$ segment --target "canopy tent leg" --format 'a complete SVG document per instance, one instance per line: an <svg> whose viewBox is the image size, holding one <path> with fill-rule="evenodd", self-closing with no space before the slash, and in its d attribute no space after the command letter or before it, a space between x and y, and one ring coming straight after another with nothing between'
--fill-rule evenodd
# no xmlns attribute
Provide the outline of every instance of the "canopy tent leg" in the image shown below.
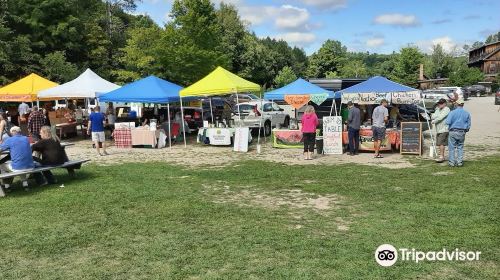
<svg viewBox="0 0 500 280"><path fill-rule="evenodd" d="M237 104L239 104L239 100L238 93L236 90L236 102L238 110L238 115L239 127L241 127L241 122L242 124L241 117L240 106Z"/></svg>
<svg viewBox="0 0 500 280"><path fill-rule="evenodd" d="M186 138L185 128L184 121L184 116L183 107L182 96L180 99L181 116L181 120L183 131L183 135L184 145L185 149L187 147Z"/></svg>
<svg viewBox="0 0 500 280"><path fill-rule="evenodd" d="M215 124L214 119L213 110L212 103L212 99L213 98L209 97L210 108L211 112L211 118L212 124Z"/></svg>
<svg viewBox="0 0 500 280"><path fill-rule="evenodd" d="M169 148L172 149L171 132L171 124L170 109L170 105L168 102L167 106L168 122L168 128L169 132L168 130L169 144Z"/></svg>
<svg viewBox="0 0 500 280"><path fill-rule="evenodd" d="M262 127L262 114L260 114L259 125L258 133L258 137L257 146L260 147L260 140L261 136L260 138ZM261 107L262 109L263 103L262 92L260 97ZM260 149L261 148L258 148L258 154Z"/></svg>
<svg viewBox="0 0 500 280"><path fill-rule="evenodd" d="M338 111L336 107L336 101L337 100L333 99L333 103L331 104L334 104L335 112L335 116L338 116Z"/></svg>
<svg viewBox="0 0 500 280"><path fill-rule="evenodd" d="M40 108L40 102L38 98L37 101L37 107Z"/></svg>
<svg viewBox="0 0 500 280"><path fill-rule="evenodd" d="M432 128L428 118L426 118L426 120L428 127L430 131L431 143L433 147L434 153L434 157L437 157L437 151L436 142L435 144ZM425 109L425 103L424 99L421 99L423 105L424 111ZM420 114L418 113L419 111L417 106L417 108L417 114ZM423 112L426 114L428 114L425 111Z"/></svg>
<svg viewBox="0 0 500 280"><path fill-rule="evenodd" d="M331 117L333 112L333 108L336 103L335 100L335 98L333 98L331 107L330 111L330 115L329 116Z"/></svg>

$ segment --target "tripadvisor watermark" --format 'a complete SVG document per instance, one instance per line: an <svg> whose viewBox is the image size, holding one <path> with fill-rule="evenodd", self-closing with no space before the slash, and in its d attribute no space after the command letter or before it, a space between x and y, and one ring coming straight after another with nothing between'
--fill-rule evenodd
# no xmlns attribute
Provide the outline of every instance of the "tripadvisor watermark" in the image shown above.
<svg viewBox="0 0 500 280"><path fill-rule="evenodd" d="M401 248L397 249L393 246L389 244L383 244L378 247L375 252L375 260L380 265L386 267L394 265L398 260L403 261L415 262L416 263L423 262L446 261L476 261L480 260L481 251L464 251L457 248L451 250L444 248L438 251L421 251L414 248L409 249L407 248Z"/></svg>

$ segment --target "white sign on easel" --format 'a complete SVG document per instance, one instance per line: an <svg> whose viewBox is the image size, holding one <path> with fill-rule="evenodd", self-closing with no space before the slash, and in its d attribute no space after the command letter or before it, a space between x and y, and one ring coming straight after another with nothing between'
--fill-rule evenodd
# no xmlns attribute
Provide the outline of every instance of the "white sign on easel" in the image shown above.
<svg viewBox="0 0 500 280"><path fill-rule="evenodd" d="M333 116L329 117L323 117L323 150L324 154L339 154L339 155L343 154L342 137L342 117L338 116Z"/></svg>
<svg viewBox="0 0 500 280"><path fill-rule="evenodd" d="M234 138L234 151L239 152L248 152L249 132L249 128L247 127L240 127L235 129Z"/></svg>

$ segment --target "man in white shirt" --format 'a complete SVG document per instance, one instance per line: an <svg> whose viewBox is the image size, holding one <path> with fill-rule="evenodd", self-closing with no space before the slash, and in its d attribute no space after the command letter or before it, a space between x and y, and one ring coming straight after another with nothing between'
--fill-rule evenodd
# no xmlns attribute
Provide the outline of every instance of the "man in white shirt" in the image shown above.
<svg viewBox="0 0 500 280"><path fill-rule="evenodd" d="M22 102L18 107L19 116L20 115L25 115L29 113L30 109L29 105L24 102Z"/></svg>
<svg viewBox="0 0 500 280"><path fill-rule="evenodd" d="M386 129L386 125L388 121L388 116L389 116L387 107L388 105L388 100L383 99L378 107L374 109L372 117L372 129L374 141L375 158L384 158L379 152L382 141L385 139Z"/></svg>

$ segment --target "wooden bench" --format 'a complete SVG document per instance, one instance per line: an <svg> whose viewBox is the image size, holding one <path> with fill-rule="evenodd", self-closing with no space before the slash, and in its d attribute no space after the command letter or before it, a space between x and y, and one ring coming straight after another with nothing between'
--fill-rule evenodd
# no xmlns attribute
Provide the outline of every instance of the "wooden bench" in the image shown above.
<svg viewBox="0 0 500 280"><path fill-rule="evenodd" d="M4 180L16 177L21 177L23 187L28 188L28 179L29 175L59 168L67 169L68 173L71 177L75 177L75 169L80 169L82 164L90 160L71 160L73 161L68 161L63 164L54 166L47 166L37 167L33 169L4 173L0 173L0 182L2 186L0 186L0 197L4 197L5 193L3 189L4 185L6 189L11 186L7 184L4 184Z"/></svg>

